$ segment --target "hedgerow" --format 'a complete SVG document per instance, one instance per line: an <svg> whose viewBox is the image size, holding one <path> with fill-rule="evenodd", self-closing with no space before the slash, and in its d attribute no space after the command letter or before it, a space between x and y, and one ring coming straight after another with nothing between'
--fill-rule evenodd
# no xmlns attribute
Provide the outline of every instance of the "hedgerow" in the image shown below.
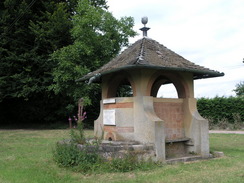
<svg viewBox="0 0 244 183"><path fill-rule="evenodd" d="M217 97L213 98L202 98L198 99L197 104L198 110L201 115L206 118L210 120L210 122L216 125L220 123L226 124L230 123L231 124L242 123L239 125L243 126L244 124L244 97Z"/></svg>

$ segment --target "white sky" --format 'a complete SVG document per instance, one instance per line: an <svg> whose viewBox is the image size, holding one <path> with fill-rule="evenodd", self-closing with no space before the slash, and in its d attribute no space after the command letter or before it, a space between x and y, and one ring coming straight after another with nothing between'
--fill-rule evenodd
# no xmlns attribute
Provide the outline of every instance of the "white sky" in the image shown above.
<svg viewBox="0 0 244 183"><path fill-rule="evenodd" d="M148 36L162 44L168 48L194 63L205 67L225 73L225 77L212 78L199 80L195 80L195 98L206 97L225 96L236 95L233 91L237 83L244 80L244 63L242 62L244 57L244 0L156 0L108 0L109 10L117 19L126 16L130 16L134 18L135 23L134 30L140 34L134 38L130 39L130 44L143 37L139 28L143 27L141 21L141 17L148 16L148 22L147 27L151 28L148 32ZM164 86L165 89L160 90L160 95L167 97L174 95L173 91Z"/></svg>

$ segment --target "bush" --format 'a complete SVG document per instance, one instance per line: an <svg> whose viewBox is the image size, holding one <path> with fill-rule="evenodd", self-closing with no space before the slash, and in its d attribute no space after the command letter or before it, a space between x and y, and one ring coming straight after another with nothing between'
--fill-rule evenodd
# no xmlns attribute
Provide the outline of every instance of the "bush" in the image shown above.
<svg viewBox="0 0 244 183"><path fill-rule="evenodd" d="M162 165L161 163L157 163L152 161L153 160L138 160L136 154L127 152L129 153L124 157L122 158L115 158L108 162L107 161L107 166L108 172L127 172L135 170L150 170L154 168Z"/></svg>
<svg viewBox="0 0 244 183"><path fill-rule="evenodd" d="M132 154L128 153L125 157L121 158L115 158L108 162L108 170L112 172L128 172L136 169L139 168L140 164L139 160L136 158L138 157Z"/></svg>
<svg viewBox="0 0 244 183"><path fill-rule="evenodd" d="M72 143L57 143L56 147L53 153L53 155L55 162L59 165L63 167L72 167L79 170L83 172L87 172L92 170L93 169L95 164L99 163L101 160L100 156L94 151L95 152L88 152L87 148L83 149L85 150L80 150L77 146L77 144L70 142Z"/></svg>

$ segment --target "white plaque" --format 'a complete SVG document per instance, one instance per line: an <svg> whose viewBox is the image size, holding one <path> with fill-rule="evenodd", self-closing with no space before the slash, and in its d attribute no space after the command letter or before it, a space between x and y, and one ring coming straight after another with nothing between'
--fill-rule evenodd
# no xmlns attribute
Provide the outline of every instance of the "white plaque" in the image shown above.
<svg viewBox="0 0 244 183"><path fill-rule="evenodd" d="M103 124L106 125L116 125L115 122L115 110L103 110Z"/></svg>
<svg viewBox="0 0 244 183"><path fill-rule="evenodd" d="M104 99L103 102L103 104L115 104L116 102L116 100L114 99Z"/></svg>

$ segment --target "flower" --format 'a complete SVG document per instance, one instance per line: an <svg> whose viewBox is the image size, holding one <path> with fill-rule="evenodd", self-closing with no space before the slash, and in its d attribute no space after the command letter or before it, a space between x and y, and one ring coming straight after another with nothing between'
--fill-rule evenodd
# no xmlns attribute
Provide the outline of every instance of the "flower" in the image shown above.
<svg viewBox="0 0 244 183"><path fill-rule="evenodd" d="M78 121L77 117L75 116L73 116L74 120L77 121Z"/></svg>

